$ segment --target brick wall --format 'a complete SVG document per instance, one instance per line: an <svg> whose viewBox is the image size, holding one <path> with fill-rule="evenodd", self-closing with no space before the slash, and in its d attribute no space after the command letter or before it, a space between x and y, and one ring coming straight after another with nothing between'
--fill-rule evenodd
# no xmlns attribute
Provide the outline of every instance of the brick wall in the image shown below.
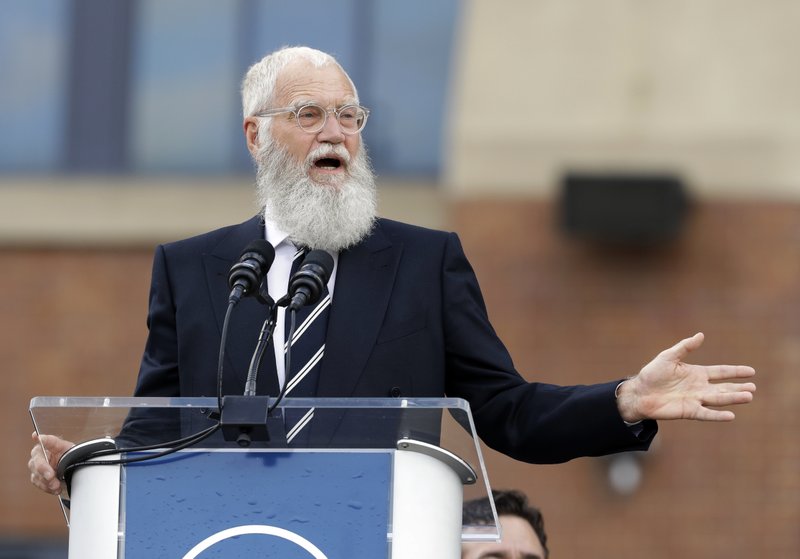
<svg viewBox="0 0 800 559"><path fill-rule="evenodd" d="M0 427L7 448L0 457L0 537L40 534L54 536L66 535L65 523L56 499L35 490L28 482L26 461L30 451L32 426L27 410L31 396L129 396L133 389L146 333L145 325L152 247L139 250L0 250L0 317L0 352L5 390L0 391Z"/></svg>
<svg viewBox="0 0 800 559"><path fill-rule="evenodd" d="M651 452L641 456L643 478L638 490L626 498L613 493L607 481L608 459L580 459L564 465L530 467L488 451L490 479L497 488L521 487L543 509L554 557L672 558L747 557L800 557L800 407L800 206L774 203L703 203L692 208L682 238L670 245L648 250L603 248L564 238L557 230L551 204L515 200L463 202L455 211L453 223L478 274L494 325L508 345L518 369L530 379L566 384L602 381L633 374L656 353L698 330L707 334L704 346L692 357L697 363L748 363L757 368L758 396L751 405L737 410L737 420L732 424L663 423Z"/></svg>

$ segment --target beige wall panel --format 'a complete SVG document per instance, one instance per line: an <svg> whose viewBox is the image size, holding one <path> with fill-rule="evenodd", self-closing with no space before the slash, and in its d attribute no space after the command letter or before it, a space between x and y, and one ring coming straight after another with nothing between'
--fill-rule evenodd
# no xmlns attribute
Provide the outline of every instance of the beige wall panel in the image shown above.
<svg viewBox="0 0 800 559"><path fill-rule="evenodd" d="M800 49L800 2L772 0L757 3L740 0L679 0L668 3L636 0L600 0L589 3L572 0L503 0L495 2L472 1L465 4L453 88L444 181L455 195L466 196L488 193L550 195L564 170L636 169L681 172L699 196L800 198L800 70L795 58Z"/></svg>

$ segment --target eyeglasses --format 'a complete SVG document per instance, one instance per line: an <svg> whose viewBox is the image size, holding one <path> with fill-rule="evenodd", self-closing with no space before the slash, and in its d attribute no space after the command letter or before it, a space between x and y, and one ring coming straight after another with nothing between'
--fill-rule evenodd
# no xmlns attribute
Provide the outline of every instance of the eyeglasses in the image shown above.
<svg viewBox="0 0 800 559"><path fill-rule="evenodd" d="M256 113L255 117L268 117L283 113L293 113L298 126L304 131L315 134L321 131L326 125L328 113L334 114L344 134L357 134L364 128L369 114L369 110L358 105L346 105L336 109L326 109L314 103L309 103L298 108L292 107L269 109Z"/></svg>

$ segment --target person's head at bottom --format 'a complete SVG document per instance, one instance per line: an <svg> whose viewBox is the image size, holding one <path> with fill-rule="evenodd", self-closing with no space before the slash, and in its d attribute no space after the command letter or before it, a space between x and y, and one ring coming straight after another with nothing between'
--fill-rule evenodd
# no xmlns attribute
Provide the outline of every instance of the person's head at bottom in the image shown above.
<svg viewBox="0 0 800 559"><path fill-rule="evenodd" d="M509 491L494 491L493 496L502 532L501 542L469 542L462 545L462 559L548 559L549 555L543 519L539 510L529 504L525 495L519 491L511 490ZM487 497L466 502L464 506L463 515L464 524L479 525L493 523L491 506Z"/></svg>

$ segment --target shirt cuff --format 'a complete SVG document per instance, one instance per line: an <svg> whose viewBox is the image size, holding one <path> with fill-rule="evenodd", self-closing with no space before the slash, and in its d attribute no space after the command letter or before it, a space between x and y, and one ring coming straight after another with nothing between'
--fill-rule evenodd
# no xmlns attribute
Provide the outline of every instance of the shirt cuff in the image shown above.
<svg viewBox="0 0 800 559"><path fill-rule="evenodd" d="M640 435L643 429L642 421L644 420L639 420L635 422L628 422L623 419L623 423L630 428L634 435ZM622 385L630 379L625 379L618 383L614 390L614 394L615 398L619 398L619 390Z"/></svg>

